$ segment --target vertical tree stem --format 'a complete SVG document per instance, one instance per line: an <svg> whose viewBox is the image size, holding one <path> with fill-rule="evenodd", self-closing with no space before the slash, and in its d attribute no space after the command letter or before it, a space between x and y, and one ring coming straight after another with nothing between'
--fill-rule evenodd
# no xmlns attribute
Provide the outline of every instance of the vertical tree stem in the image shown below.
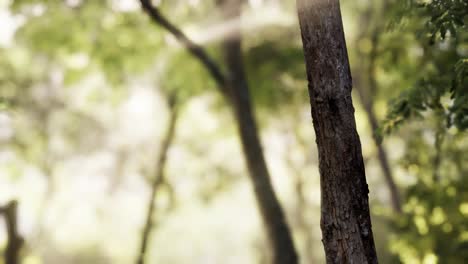
<svg viewBox="0 0 468 264"><path fill-rule="evenodd" d="M0 208L0 212L3 213L5 220L8 238L8 240L4 256L5 262L7 264L19 264L19 252L23 243L23 239L18 232L17 221L18 223L17 214L17 201L11 201L4 207Z"/></svg>
<svg viewBox="0 0 468 264"><path fill-rule="evenodd" d="M357 132L351 95L352 82L339 2L338 0L298 0L297 4L307 72L311 110L319 155L319 165L321 184L321 227L327 263L378 263L377 259L372 230L368 198L368 190L359 136Z"/></svg>
<svg viewBox="0 0 468 264"><path fill-rule="evenodd" d="M174 140L176 124L178 116L178 110L175 105L170 105L170 114L168 127L165 135L162 141L158 159L156 165L156 172L153 179L151 187L151 193L148 202L147 212L145 224L142 235L141 240L139 254L137 260L137 264L142 264L146 263L145 260L148 249L149 240L151 231L152 231L154 219L153 219L155 208L155 204L154 202L157 194L157 190L165 181L164 173L166 165L167 157L168 152L173 141Z"/></svg>

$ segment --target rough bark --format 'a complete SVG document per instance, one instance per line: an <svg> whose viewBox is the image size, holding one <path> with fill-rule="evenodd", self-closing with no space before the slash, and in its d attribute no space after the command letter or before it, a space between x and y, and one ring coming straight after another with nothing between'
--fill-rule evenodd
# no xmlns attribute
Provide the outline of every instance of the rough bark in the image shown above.
<svg viewBox="0 0 468 264"><path fill-rule="evenodd" d="M6 247L4 255L5 263L8 264L19 264L19 252L23 243L23 238L18 234L17 219L17 201L12 201L5 206L0 208L0 212L4 215L6 225L8 241Z"/></svg>
<svg viewBox="0 0 468 264"><path fill-rule="evenodd" d="M372 231L368 199L368 187L366 180L360 140L356 128L351 95L352 83L340 9L339 0L297 0L298 13L302 37L309 88L309 92L312 115L319 155L319 165L321 185L321 228L327 263L378 263Z"/></svg>
<svg viewBox="0 0 468 264"><path fill-rule="evenodd" d="M153 228L155 205L154 201L158 190L161 185L167 184L164 173L166 165L167 158L167 154L172 143L174 138L176 125L178 116L178 110L175 105L175 101L174 103L171 99L169 103L170 110L170 114L168 127L165 135L162 141L158 159L156 165L156 170L151 186L151 193L148 202L148 206L145 224L142 235L141 239L140 248L136 264L143 264L147 262L145 260L149 242L150 234Z"/></svg>
<svg viewBox="0 0 468 264"><path fill-rule="evenodd" d="M227 77L201 47L194 43L164 17L149 1L141 0L143 9L149 14L154 21L166 29L178 39L207 69L217 83L220 90L234 111L244 154L248 169L250 178L254 187L254 192L263 222L266 228L268 238L273 250L273 261L277 264L295 264L298 260L289 228L286 222L285 216L274 191L264 157L252 108L247 81L243 66L240 36L240 32L236 32L223 42L223 49L229 73ZM240 16L240 0L219 1L227 19Z"/></svg>

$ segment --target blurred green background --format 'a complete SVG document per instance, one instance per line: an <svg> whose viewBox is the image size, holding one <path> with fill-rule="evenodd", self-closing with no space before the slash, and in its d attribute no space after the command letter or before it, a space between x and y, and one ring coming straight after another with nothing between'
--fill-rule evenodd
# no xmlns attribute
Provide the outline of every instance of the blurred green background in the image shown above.
<svg viewBox="0 0 468 264"><path fill-rule="evenodd" d="M206 71L168 32L153 23L136 0L0 0L0 205L18 200L18 229L24 241L20 254L23 264L62 263L136 263L154 179L161 165L157 160L163 150L167 156L163 179L157 187L147 263L269 263L270 255L246 170L233 117ZM370 193L370 202L377 249L381 263L468 263L468 257L468 76L468 33L466 27L468 8L466 0L440 1L342 0L341 7L354 84L353 96L357 126L361 139ZM285 211L302 263L325 263L320 230L320 192L317 153L308 99L304 60L294 0L249 0L244 3L241 20L245 66L264 150L275 190ZM232 22L224 21L212 0L162 0L153 2L164 14L222 65L219 43L232 29ZM163 147L170 122L174 124L170 146ZM7 244L6 228L0 230L0 252ZM388 169L383 168L383 159L388 161Z"/></svg>

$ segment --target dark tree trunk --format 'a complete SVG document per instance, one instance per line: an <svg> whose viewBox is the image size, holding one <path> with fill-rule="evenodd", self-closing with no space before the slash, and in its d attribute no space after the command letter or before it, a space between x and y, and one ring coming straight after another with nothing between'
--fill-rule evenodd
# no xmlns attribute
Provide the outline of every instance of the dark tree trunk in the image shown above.
<svg viewBox="0 0 468 264"><path fill-rule="evenodd" d="M157 161L156 166L156 170L151 186L151 193L148 202L146 220L141 239L140 248L136 264L143 264L147 262L145 260L149 242L150 234L153 228L155 205L154 202L159 187L165 184L168 184L165 177L165 170L167 158L167 154L172 143L174 139L175 132L178 115L178 110L174 100L170 98L169 102L170 114L168 127L165 135L161 143L161 147Z"/></svg>
<svg viewBox="0 0 468 264"><path fill-rule="evenodd" d="M23 243L23 239L21 237L18 232L17 223L18 222L17 217L17 201L12 201L5 206L0 208L0 212L4 215L6 225L8 241L6 247L4 255L5 263L8 264L19 264L19 252Z"/></svg>
<svg viewBox="0 0 468 264"><path fill-rule="evenodd" d="M310 101L312 115L319 155L319 164L321 184L321 227L327 263L378 263L377 259L372 231L368 199L368 186L366 181L360 141L357 133L351 96L352 83L341 17L339 0L297 0L298 12L304 50L309 88Z"/></svg>
<svg viewBox="0 0 468 264"><path fill-rule="evenodd" d="M259 207L269 240L273 249L273 263L280 264L293 264L298 262L298 258L294 246L290 230L287 224L284 213L276 196L270 179L270 175L265 161L251 102L247 80L243 64L241 45L241 37L240 28L237 26L235 32L223 41L223 52L227 66L228 72L228 86L234 109L239 131L241 142L249 172L253 185L256 199ZM227 20L231 19L234 21L240 17L241 0L221 0L221 7L224 15Z"/></svg>
<svg viewBox="0 0 468 264"><path fill-rule="evenodd" d="M254 192L264 225L265 225L269 241L272 246L274 264L296 264L298 260L290 230L286 222L285 216L273 189L263 153L254 116L243 64L239 29L222 44L229 74L229 78L223 74L220 68L202 47L192 41L179 29L169 22L167 18L162 15L157 8L152 5L150 0L140 0L143 10L158 24L170 32L196 58L202 63L217 84L218 88L234 111L246 162L248 167L249 175L254 187ZM239 19L240 9L241 0L218 0L227 19Z"/></svg>

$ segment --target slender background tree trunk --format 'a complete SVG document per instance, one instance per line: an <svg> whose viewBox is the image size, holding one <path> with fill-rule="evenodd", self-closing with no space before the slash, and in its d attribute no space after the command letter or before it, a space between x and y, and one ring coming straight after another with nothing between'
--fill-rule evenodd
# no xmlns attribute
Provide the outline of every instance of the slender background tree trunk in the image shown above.
<svg viewBox="0 0 468 264"><path fill-rule="evenodd" d="M319 164L321 184L321 228L327 263L378 263L372 231L368 199L368 187L366 180L360 140L357 134L351 95L352 83L340 9L339 0L297 0L298 12L304 50L312 115L319 155Z"/></svg>
<svg viewBox="0 0 468 264"><path fill-rule="evenodd" d="M373 139L377 149L377 157L386 183L389 191L391 204L395 213L402 213L401 204L401 197L397 186L395 182L393 173L387 153L384 147L379 141L377 137L376 132L379 126L379 122L376 114L374 110L374 101L378 88L378 84L376 78L376 63L379 53L380 32L384 30L382 27L383 23L379 21L378 24L372 23L374 17L382 14L382 12L376 12L372 9L374 5L371 5L364 13L360 22L361 25L367 25L362 27L357 42L366 37L368 32L370 35L371 49L369 54L365 54L358 49L358 53L359 57L368 57L367 68L357 66L356 75L354 79L358 81L355 84L359 98L367 116L371 129ZM381 9L384 12L388 9L390 5L388 1L384 1Z"/></svg>
<svg viewBox="0 0 468 264"><path fill-rule="evenodd" d="M253 185L255 194L262 217L273 251L273 263L297 263L298 259L293 243L292 236L287 224L284 213L276 196L270 179L270 175L264 157L250 97L247 79L245 72L242 57L240 24L233 34L227 37L223 42L223 52L227 66L228 72L228 84L238 126L241 142L249 172ZM220 1L223 14L227 20L235 21L240 17L241 7L241 0L224 0Z"/></svg>
<svg viewBox="0 0 468 264"><path fill-rule="evenodd" d="M156 166L156 170L153 180L152 178L151 193L148 202L148 206L145 225L143 231L140 245L140 249L137 260L137 264L142 264L146 263L145 259L146 259L151 232L153 227L154 217L155 205L154 201L156 197L158 188L164 184L167 184L164 171L166 166L167 156L169 150L172 143L174 139L176 129L176 125L178 116L178 109L176 105L175 99L169 99L168 101L170 113L168 128L167 127L166 133L161 143L161 147L157 161Z"/></svg>
<svg viewBox="0 0 468 264"><path fill-rule="evenodd" d="M240 24L236 32L223 42L223 50L229 74L225 76L220 68L202 47L192 41L179 29L169 22L149 0L140 0L143 9L151 18L155 22L167 30L180 41L191 54L204 66L218 86L218 90L224 95L227 101L234 111L243 150L249 173L250 178L254 187L254 192L263 222L266 228L268 239L272 247L273 255L274 264L296 264L298 260L290 230L285 218L284 213L274 191L264 157L253 112L246 78L243 65L240 37ZM238 19L240 16L241 0L218 0L226 19Z"/></svg>
<svg viewBox="0 0 468 264"><path fill-rule="evenodd" d="M377 149L377 155L382 172L384 176L385 181L389 190L391 203L393 210L398 213L402 213L401 204L401 199L399 193L398 188L394 180L393 174L390 166L388 157L386 152L382 144L378 142L377 138L375 133L378 128L378 121L373 108L372 99L366 92L364 87L359 87L355 89L357 89L360 100L363 106L365 111L373 134L372 136Z"/></svg>
<svg viewBox="0 0 468 264"><path fill-rule="evenodd" d="M23 243L23 239L18 232L17 221L18 223L17 214L17 201L11 201L5 206L0 208L0 213L2 213L4 217L7 231L7 237L8 239L4 254L4 259L6 264L16 264L20 263L20 258L19 254Z"/></svg>

